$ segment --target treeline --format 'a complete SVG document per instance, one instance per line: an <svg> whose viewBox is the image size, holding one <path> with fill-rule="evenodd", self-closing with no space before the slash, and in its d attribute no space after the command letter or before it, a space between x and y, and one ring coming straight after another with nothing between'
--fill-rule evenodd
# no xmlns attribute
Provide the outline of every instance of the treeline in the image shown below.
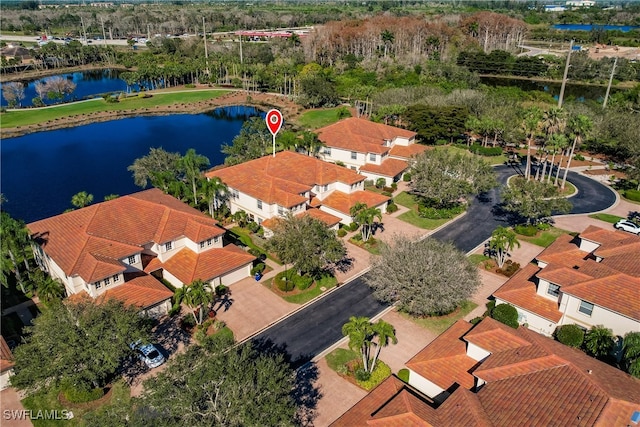
<svg viewBox="0 0 640 427"><path fill-rule="evenodd" d="M487 54L481 51L472 52L466 51L460 53L457 59L457 64L466 67L471 71L481 74L502 74L531 77L546 75L549 67L542 58L525 56L521 57L516 57L505 51L499 50L495 50Z"/></svg>

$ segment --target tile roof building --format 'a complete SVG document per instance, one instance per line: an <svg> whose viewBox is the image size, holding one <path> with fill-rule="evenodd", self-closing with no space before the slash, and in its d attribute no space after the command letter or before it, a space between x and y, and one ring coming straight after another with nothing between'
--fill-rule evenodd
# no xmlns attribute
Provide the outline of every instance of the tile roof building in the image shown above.
<svg viewBox="0 0 640 427"><path fill-rule="evenodd" d="M384 214L389 198L364 189L365 176L359 174L355 171L302 154L289 151L282 151L273 156L267 156L240 164L210 171L205 174L208 178L218 177L227 185L229 192L228 202L232 213L242 210L248 213L249 218L261 224L266 220L284 216L289 212L295 215L303 214L310 208L316 208L323 213L308 213L333 226L338 222L348 225L352 222L350 210L357 202L365 203L370 207L379 207ZM270 221L263 225L268 228Z"/></svg>
<svg viewBox="0 0 640 427"><path fill-rule="evenodd" d="M9 379L13 372L13 368L15 364L12 352L8 345L3 336L0 335L0 390L4 390L6 388L10 385Z"/></svg>
<svg viewBox="0 0 640 427"><path fill-rule="evenodd" d="M383 124L373 122L366 119L351 117L317 130L318 138L326 145L321 153L324 160L332 163L341 162L351 169L357 170L369 179L376 180L383 177L388 185L398 180L409 166L408 162L410 158L426 150L426 146L415 143L415 132Z"/></svg>
<svg viewBox="0 0 640 427"><path fill-rule="evenodd" d="M513 329L487 317L476 326L464 321L458 321L405 364L409 370L408 384L392 375L334 422L331 426L440 426L444 427L471 426L608 426L623 426L632 425L635 412L640 410L640 380L583 353L525 328Z"/></svg>
<svg viewBox="0 0 640 427"><path fill-rule="evenodd" d="M537 264L529 264L517 273L493 294L497 304L506 303L513 305L518 310L519 322L542 334L551 335L558 325L574 324L587 329L595 325L604 325L620 336L632 331L640 331L640 238L624 231L607 230L592 225L578 236L563 235L536 257Z"/></svg>
<svg viewBox="0 0 640 427"><path fill-rule="evenodd" d="M151 189L89 206L28 224L35 245L34 250L38 264L54 278L59 279L64 285L67 295L86 294L94 299L115 298L136 306L150 314L164 314L170 306L170 299L173 293L155 278L167 279L173 286L180 287L196 279L229 285L249 275L254 257L233 245L223 246L224 229L218 226L216 221L157 189Z"/></svg>

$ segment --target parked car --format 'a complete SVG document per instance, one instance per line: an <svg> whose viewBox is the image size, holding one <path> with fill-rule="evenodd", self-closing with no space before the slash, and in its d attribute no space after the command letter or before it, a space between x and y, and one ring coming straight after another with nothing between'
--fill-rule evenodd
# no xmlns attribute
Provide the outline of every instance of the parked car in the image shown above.
<svg viewBox="0 0 640 427"><path fill-rule="evenodd" d="M621 218L614 226L615 228L619 230L623 230L637 235L640 235L640 226L628 220L622 219Z"/></svg>
<svg viewBox="0 0 640 427"><path fill-rule="evenodd" d="M142 344L141 341L137 341L129 345L136 353L137 357L141 360L146 364L149 369L154 368L159 366L163 364L166 360L164 356L160 352L153 344Z"/></svg>

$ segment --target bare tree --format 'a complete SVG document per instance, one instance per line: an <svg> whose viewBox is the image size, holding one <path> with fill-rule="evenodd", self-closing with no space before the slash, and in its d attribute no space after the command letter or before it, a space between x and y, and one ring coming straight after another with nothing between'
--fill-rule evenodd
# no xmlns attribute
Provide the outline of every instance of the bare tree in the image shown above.
<svg viewBox="0 0 640 427"><path fill-rule="evenodd" d="M2 93L9 106L12 107L20 106L21 102L25 97L23 84L19 82L11 82L5 83L2 87Z"/></svg>

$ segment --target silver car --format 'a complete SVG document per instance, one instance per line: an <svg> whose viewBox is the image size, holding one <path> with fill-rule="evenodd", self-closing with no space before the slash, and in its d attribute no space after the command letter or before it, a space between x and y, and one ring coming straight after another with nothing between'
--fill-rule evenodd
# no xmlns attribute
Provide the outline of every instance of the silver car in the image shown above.
<svg viewBox="0 0 640 427"><path fill-rule="evenodd" d="M142 345L140 341L131 344L130 346L136 353L138 358L144 362L147 367L151 369L157 367L161 365L166 361L164 357L156 347L152 344L146 344Z"/></svg>
<svg viewBox="0 0 640 427"><path fill-rule="evenodd" d="M640 235L640 226L628 220L622 219L621 219L613 226L617 229L622 230L638 235Z"/></svg>

